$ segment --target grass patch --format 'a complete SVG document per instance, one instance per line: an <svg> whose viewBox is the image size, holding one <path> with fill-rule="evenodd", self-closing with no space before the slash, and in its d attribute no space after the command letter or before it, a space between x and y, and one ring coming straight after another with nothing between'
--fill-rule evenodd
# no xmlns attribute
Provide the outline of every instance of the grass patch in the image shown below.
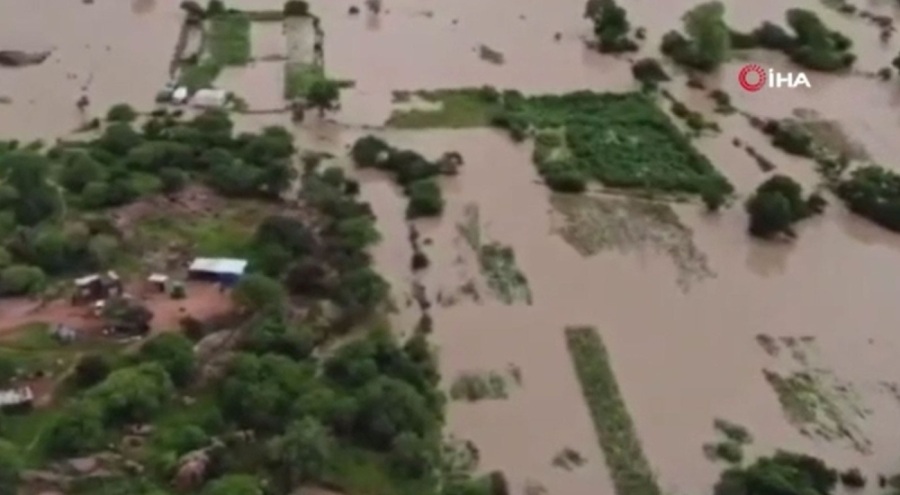
<svg viewBox="0 0 900 495"><path fill-rule="evenodd" d="M145 251L157 251L176 243L204 256L249 256L254 229L262 213L253 208L242 206L228 209L215 216L192 217L186 216L175 216L162 214L143 219L136 228L137 235L135 243L143 247Z"/></svg>
<svg viewBox="0 0 900 495"><path fill-rule="evenodd" d="M242 13L236 12L231 12L212 17L209 21L208 46L208 52L213 62L223 66L235 66L246 65L251 59L251 47L250 36L251 22L249 17Z"/></svg>
<svg viewBox="0 0 900 495"><path fill-rule="evenodd" d="M520 301L530 305L532 301L531 291L526 277L518 267L515 258L514 252L511 247L495 242L484 243L481 231L479 207L475 204L467 204L464 208L463 219L457 226L457 230L470 247L478 254L479 266L482 274L486 279L489 287L501 301L507 304L513 304Z"/></svg>
<svg viewBox="0 0 900 495"><path fill-rule="evenodd" d="M393 100L398 101L413 95L429 103L438 105L438 109L418 109L414 108L394 110L385 125L399 128L413 129L424 128L458 128L481 127L490 125L492 115L497 111L496 101L488 90L474 89L464 89L462 90L445 90L406 92L395 92Z"/></svg>
<svg viewBox="0 0 900 495"><path fill-rule="evenodd" d="M36 409L24 414L11 414L3 416L3 426L2 437L19 447L20 451L27 466L35 468L40 467L46 461L46 454L43 447L42 439L45 432L57 419L61 413L59 409Z"/></svg>
<svg viewBox="0 0 900 495"><path fill-rule="evenodd" d="M222 70L222 66L211 60L205 60L196 64L182 66L179 78L179 84L188 88L192 91L211 87Z"/></svg>
<svg viewBox="0 0 900 495"><path fill-rule="evenodd" d="M205 54L199 62L195 63L182 65L179 76L179 84L188 88L192 91L212 87L213 83L225 66L239 66L246 65L251 60L251 47L250 34L251 22L248 16L240 12L229 12L229 13L213 16L208 22L207 36Z"/></svg>
<svg viewBox="0 0 900 495"><path fill-rule="evenodd" d="M870 441L856 423L857 419L866 417L865 412L855 403L857 399L851 385L844 383L828 383L826 374L820 372L800 371L782 375L770 370L764 370L765 377L775 392L786 418L804 435L813 436L829 441L844 439L851 443L856 450L862 453L870 453L872 445Z"/></svg>
<svg viewBox="0 0 900 495"><path fill-rule="evenodd" d="M325 77L322 67L315 64L309 64L297 62L290 62L285 65L284 78L285 76L284 91L284 95L286 99L291 99L305 97L308 93L310 87L315 81L320 80Z"/></svg>
<svg viewBox="0 0 900 495"><path fill-rule="evenodd" d="M610 472L617 495L662 495L642 448L637 433L617 384L607 351L596 328L582 326L574 326L565 328L567 344L580 385L591 415L601 449Z"/></svg>
<svg viewBox="0 0 900 495"><path fill-rule="evenodd" d="M554 229L563 239L584 256L591 256L607 250L623 252L643 252L649 249L669 257L677 270L677 283L685 292L694 284L716 275L709 266L706 255L694 245L692 231L681 223L676 213L665 203L628 198L562 195L552 195L551 204L563 217Z"/></svg>

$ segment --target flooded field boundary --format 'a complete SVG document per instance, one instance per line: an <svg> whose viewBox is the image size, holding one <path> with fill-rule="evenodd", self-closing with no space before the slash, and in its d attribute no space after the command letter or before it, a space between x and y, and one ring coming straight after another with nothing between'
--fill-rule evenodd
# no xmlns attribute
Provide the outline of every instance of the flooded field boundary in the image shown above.
<svg viewBox="0 0 900 495"><path fill-rule="evenodd" d="M609 355L597 330L589 326L570 326L565 329L566 341L573 365L592 419L599 443L609 469L617 495L658 495L662 493L644 453L633 422L622 397L610 364Z"/></svg>

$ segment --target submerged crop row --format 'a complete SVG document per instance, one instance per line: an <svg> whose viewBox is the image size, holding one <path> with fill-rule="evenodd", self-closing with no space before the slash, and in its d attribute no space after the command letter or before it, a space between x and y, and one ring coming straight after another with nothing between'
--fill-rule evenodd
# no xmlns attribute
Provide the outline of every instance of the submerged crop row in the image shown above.
<svg viewBox="0 0 900 495"><path fill-rule="evenodd" d="M649 96L639 93L612 94L583 91L566 94L526 97L515 91L498 92L491 87L426 93L427 98L440 104L439 109L395 111L388 123L398 127L459 127L491 125L507 129L516 140L532 135L536 137L536 148L533 158L548 186L558 191L577 192L584 190L589 180L596 180L609 187L636 188L668 192L702 193L713 191L723 195L730 193L733 187L690 142Z"/></svg>
<svg viewBox="0 0 900 495"><path fill-rule="evenodd" d="M601 448L611 475L617 495L660 495L661 493L641 446L638 436L616 382L607 351L597 331L591 327L579 326L565 328L568 348L586 401L588 405Z"/></svg>

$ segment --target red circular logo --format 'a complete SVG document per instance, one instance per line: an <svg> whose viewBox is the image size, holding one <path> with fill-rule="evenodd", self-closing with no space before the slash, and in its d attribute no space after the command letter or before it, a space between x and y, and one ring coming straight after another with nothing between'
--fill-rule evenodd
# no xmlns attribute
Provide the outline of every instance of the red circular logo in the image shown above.
<svg viewBox="0 0 900 495"><path fill-rule="evenodd" d="M744 89L751 92L755 92L761 89L766 83L767 78L764 70L759 64L748 64L741 69L738 75L738 82Z"/></svg>

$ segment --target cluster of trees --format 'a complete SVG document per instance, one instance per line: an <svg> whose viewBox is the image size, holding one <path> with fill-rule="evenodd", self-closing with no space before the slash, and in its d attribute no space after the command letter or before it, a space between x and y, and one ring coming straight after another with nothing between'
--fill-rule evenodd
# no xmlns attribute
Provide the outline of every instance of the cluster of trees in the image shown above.
<svg viewBox="0 0 900 495"><path fill-rule="evenodd" d="M409 200L406 213L408 218L430 217L438 216L443 212L444 202L440 188L436 181L436 177L446 172L440 163L429 161L417 152L410 150L402 150L394 148L378 137L368 135L357 140L352 147L351 156L358 167L373 167L390 173L397 184L402 187Z"/></svg>
<svg viewBox="0 0 900 495"><path fill-rule="evenodd" d="M748 200L745 206L750 217L749 231L752 236L763 238L771 238L778 235L785 235L789 237L794 237L793 224L814 214L822 213L825 206L825 200L817 193L812 193L807 200L803 198L802 187L790 177L776 174L762 183Z"/></svg>
<svg viewBox="0 0 900 495"><path fill-rule="evenodd" d="M714 495L743 495L747 494L768 495L830 495L835 489L838 479L838 474L834 469L830 468L820 459L803 454L779 451L772 456L759 458L746 467L734 467L724 471L714 489Z"/></svg>
<svg viewBox="0 0 900 495"><path fill-rule="evenodd" d="M631 26L627 18L627 12L613 0L587 0L584 17L589 19L593 22L595 34L598 42L597 47L602 53L620 53L637 51L639 47L635 41L629 37Z"/></svg>
<svg viewBox="0 0 900 495"><path fill-rule="evenodd" d="M829 29L813 11L795 8L786 11L786 22L794 32L794 37L779 26L770 22L765 22L749 33L731 32L732 45L739 49L762 48L784 52L794 63L813 70L831 72L848 68L855 62L856 56L849 51L852 46L852 40L840 32Z"/></svg>
<svg viewBox="0 0 900 495"><path fill-rule="evenodd" d="M837 195L842 199L853 212L867 218L883 227L896 232L900 232L900 175L892 171L876 165L868 165L852 171L849 176L837 185L836 190Z"/></svg>
<svg viewBox="0 0 900 495"><path fill-rule="evenodd" d="M698 5L683 15L682 19L687 37L675 31L668 32L662 37L661 51L679 64L687 67L706 72L714 70L728 59L731 47L731 37L729 29L724 20L725 8L721 1L711 1Z"/></svg>
<svg viewBox="0 0 900 495"><path fill-rule="evenodd" d="M810 158L814 157L813 142L812 136L801 127L790 122L783 122L773 119L769 119L762 126L761 131L771 137L772 145L790 154Z"/></svg>
<svg viewBox="0 0 900 495"><path fill-rule="evenodd" d="M686 36L673 30L663 36L660 50L680 65L705 72L714 70L727 60L731 49L764 48L783 52L799 65L816 71L835 71L849 68L855 61L855 55L849 52L853 42L842 33L828 29L817 15L809 10L794 8L786 11L786 22L796 34L792 35L778 25L767 21L749 33L743 33L731 30L724 20L725 9L723 3L717 0L700 4L683 15Z"/></svg>
<svg viewBox="0 0 900 495"><path fill-rule="evenodd" d="M282 127L268 127L258 134L245 133L233 136L233 125L226 112L211 110L186 121L164 112L155 113L138 132L131 124L137 114L128 105L115 105L108 114L109 124L96 139L87 142L61 143L42 154L37 146L21 148L16 142L4 143L0 148L0 232L4 241L0 245L0 295L17 295L40 291L47 276L102 268L111 264L121 247L120 233L108 222L85 215L78 220L65 222L63 217L71 210L93 210L124 205L144 195L176 192L195 179L204 181L221 194L234 197L279 198L296 176L290 160L295 151L291 134Z"/></svg>

